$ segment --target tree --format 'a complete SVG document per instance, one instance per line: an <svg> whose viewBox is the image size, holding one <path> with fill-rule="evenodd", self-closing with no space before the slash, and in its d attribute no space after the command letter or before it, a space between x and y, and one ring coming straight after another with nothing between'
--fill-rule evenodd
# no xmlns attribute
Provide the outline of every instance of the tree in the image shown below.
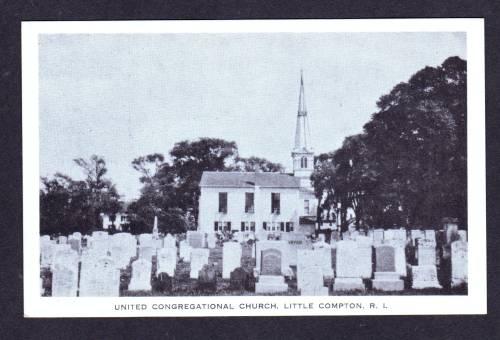
<svg viewBox="0 0 500 340"><path fill-rule="evenodd" d="M277 172L282 173L284 172L284 168L281 164L272 162L264 158L256 157L257 156L252 156L248 158L237 157L235 160L234 165L229 168L233 171L250 172Z"/></svg>
<svg viewBox="0 0 500 340"><path fill-rule="evenodd" d="M151 231L154 215L158 216L159 228L165 232L177 232L195 227L198 211L198 202L200 193L199 184L203 171L267 171L280 172L284 170L280 164L271 162L263 158L256 157L242 158L238 156L238 150L235 142L209 138L200 138L193 141L182 141L175 144L169 154L169 161L167 162L162 154L157 153L139 157L132 161L132 167L141 174L140 180L143 184L140 198L129 206L128 212L133 232Z"/></svg>
<svg viewBox="0 0 500 340"><path fill-rule="evenodd" d="M329 188L331 200L344 203L342 207L351 206L355 209L358 224L361 218L373 225L385 226L390 225L430 226L437 225L443 216L457 216L462 222L466 222L466 62L457 57L448 58L440 67L427 67L419 71L406 82L396 85L390 93L381 97L377 104L379 110L365 126L363 134L347 137L341 148L325 157L331 164L325 169L324 160L320 162L313 176L313 181L317 194L325 187ZM319 176L326 176L324 181Z"/></svg>
<svg viewBox="0 0 500 340"><path fill-rule="evenodd" d="M87 179L81 181L75 180L68 176L57 172L52 178L41 177L42 187L40 191L40 227L41 233L68 233L76 231L84 233L101 226L101 213L113 215L120 211L122 206L119 195L114 184L104 176L107 170L104 158L94 155L88 160L80 158L74 160L77 165L81 167Z"/></svg>

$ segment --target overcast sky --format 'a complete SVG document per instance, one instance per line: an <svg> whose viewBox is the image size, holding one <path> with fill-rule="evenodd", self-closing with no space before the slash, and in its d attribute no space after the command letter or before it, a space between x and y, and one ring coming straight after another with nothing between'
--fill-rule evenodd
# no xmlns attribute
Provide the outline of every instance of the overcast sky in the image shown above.
<svg viewBox="0 0 500 340"><path fill-rule="evenodd" d="M166 154L177 141L202 137L215 137L236 141L241 157L260 156L282 164L290 171L299 90L300 70L304 72L305 92L313 147L316 153L332 151L339 147L346 136L358 133L376 110L376 100L426 65L437 66L450 56L466 58L465 33L316 33L310 34L273 33L269 34L142 34L41 35L40 43L40 175L47 176L61 171L75 178L84 178L72 160L77 157L89 158L93 154L103 155L109 168L108 174L126 200L138 197L140 185L139 175L131 166L131 161L138 156L159 152Z"/></svg>

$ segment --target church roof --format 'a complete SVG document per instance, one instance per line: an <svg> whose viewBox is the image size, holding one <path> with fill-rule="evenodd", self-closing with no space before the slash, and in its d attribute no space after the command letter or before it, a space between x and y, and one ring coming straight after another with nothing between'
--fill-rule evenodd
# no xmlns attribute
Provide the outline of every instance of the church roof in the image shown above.
<svg viewBox="0 0 500 340"><path fill-rule="evenodd" d="M200 183L200 187L229 187L252 188L255 186L275 188L300 188L300 179L287 174L267 172L222 172L204 171Z"/></svg>

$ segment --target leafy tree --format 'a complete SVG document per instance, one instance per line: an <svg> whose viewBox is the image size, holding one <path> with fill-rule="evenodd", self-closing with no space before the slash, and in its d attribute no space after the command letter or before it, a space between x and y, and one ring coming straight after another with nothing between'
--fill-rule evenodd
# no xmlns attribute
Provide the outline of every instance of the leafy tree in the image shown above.
<svg viewBox="0 0 500 340"><path fill-rule="evenodd" d="M281 164L272 162L264 158L256 157L257 156L252 156L248 158L236 157L234 164L230 169L234 171L249 172L277 172L282 173L284 172L284 168Z"/></svg>
<svg viewBox="0 0 500 340"><path fill-rule="evenodd" d="M157 153L139 157L132 161L132 167L141 174L140 180L143 184L140 198L129 206L128 210L131 227L133 232L150 231L155 215L159 217L159 229L165 232L177 232L195 227L198 211L198 202L200 193L199 184L203 171L271 171L276 172L283 171L283 167L279 164L271 162L263 158L256 157L242 158L238 156L238 150L235 142L211 138L200 138L193 141L182 141L175 144L169 154L169 161L167 162L162 154Z"/></svg>
<svg viewBox="0 0 500 340"><path fill-rule="evenodd" d="M429 227L438 225L442 216L457 216L462 222L466 221L466 75L466 62L457 57L448 58L440 67L427 67L419 71L406 82L396 85L390 93L381 97L377 104L379 110L365 126L363 134L347 137L341 148L320 161L313 176L313 181L318 195L323 187L328 188L331 201L342 202L342 207L353 206L356 212L358 223L362 220L373 225L404 225Z"/></svg>
<svg viewBox="0 0 500 340"><path fill-rule="evenodd" d="M57 173L51 178L41 177L42 187L40 191L40 229L42 234L67 233L77 231L85 233L101 226L101 213L105 213L113 216L121 210L120 197L114 184L108 179L104 177L107 171L104 159L94 155L88 161L81 158L74 160L77 165L81 167L87 178L82 181L74 180L69 176Z"/></svg>

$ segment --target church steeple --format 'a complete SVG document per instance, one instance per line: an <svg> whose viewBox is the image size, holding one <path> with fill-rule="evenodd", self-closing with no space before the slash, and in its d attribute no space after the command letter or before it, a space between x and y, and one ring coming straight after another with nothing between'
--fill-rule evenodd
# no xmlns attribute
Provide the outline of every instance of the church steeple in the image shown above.
<svg viewBox="0 0 500 340"><path fill-rule="evenodd" d="M295 140L294 147L292 151L293 169L294 176L305 178L304 179L305 184L310 183L309 179L314 169L314 155L312 149L308 143L310 143L310 135L308 121L304 87L303 73L301 69L299 97L295 136Z"/></svg>
<svg viewBox="0 0 500 340"><path fill-rule="evenodd" d="M302 150L307 151L308 149L308 140L309 128L307 118L307 112L305 98L304 86L303 77L303 73L301 69L300 88L296 127L295 140L294 151Z"/></svg>

